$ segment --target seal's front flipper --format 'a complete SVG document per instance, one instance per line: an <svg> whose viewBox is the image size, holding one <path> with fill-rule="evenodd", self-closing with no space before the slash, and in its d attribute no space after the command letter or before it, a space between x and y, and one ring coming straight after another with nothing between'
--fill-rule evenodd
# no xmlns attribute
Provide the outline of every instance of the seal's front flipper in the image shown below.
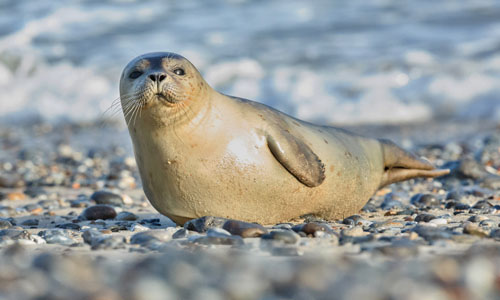
<svg viewBox="0 0 500 300"><path fill-rule="evenodd" d="M437 170L428 162L419 158L413 154L404 150L389 140L380 140L381 143L385 169L380 186L381 187L397 182L406 180L417 177L437 177L445 175L449 173L449 170Z"/></svg>
<svg viewBox="0 0 500 300"><path fill-rule="evenodd" d="M277 134L273 135L267 134L267 140L268 146L274 156L280 163L284 167L303 184L309 187L315 187L320 185L324 181L325 177L324 165L316 154L312 150L312 149L299 139L295 137L286 130L282 130Z"/></svg>

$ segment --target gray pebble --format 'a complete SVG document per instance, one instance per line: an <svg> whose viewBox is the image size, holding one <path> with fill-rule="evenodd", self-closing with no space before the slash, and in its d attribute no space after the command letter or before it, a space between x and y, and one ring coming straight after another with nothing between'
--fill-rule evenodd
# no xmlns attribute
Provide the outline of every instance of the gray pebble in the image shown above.
<svg viewBox="0 0 500 300"><path fill-rule="evenodd" d="M224 229L220 228L209 228L206 233L207 236L216 237L226 237L231 236L231 233Z"/></svg>
<svg viewBox="0 0 500 300"><path fill-rule="evenodd" d="M38 235L44 239L48 244L52 244L71 245L77 242L76 241L70 237L68 232L66 230L62 229L48 229L50 230L45 230L38 233Z"/></svg>
<svg viewBox="0 0 500 300"><path fill-rule="evenodd" d="M81 228L81 226L79 224L73 223L65 223L61 224L58 224L54 227L63 229L80 230Z"/></svg>
<svg viewBox="0 0 500 300"><path fill-rule="evenodd" d="M223 224L223 229L227 230L231 234L240 236L244 238L253 237L258 237L263 234L267 233L267 229L260 224L244 222L235 220L228 220Z"/></svg>
<svg viewBox="0 0 500 300"><path fill-rule="evenodd" d="M39 220L37 219L28 219L21 222L22 227L23 226L38 226L39 224Z"/></svg>
<svg viewBox="0 0 500 300"><path fill-rule="evenodd" d="M168 228L168 230L160 229L154 230L150 230L137 233L132 236L129 243L134 244L145 245L153 241L166 242L172 239L172 237L174 233L175 228Z"/></svg>
<svg viewBox="0 0 500 300"><path fill-rule="evenodd" d="M193 240L193 242L197 244L208 245L226 245L239 246L244 244L243 239L239 236L216 237L210 236L202 236Z"/></svg>
<svg viewBox="0 0 500 300"><path fill-rule="evenodd" d="M438 207L440 206L440 202L438 198L435 195L431 194L422 194L420 193L413 196L410 201L412 204L420 208L429 207Z"/></svg>
<svg viewBox="0 0 500 300"><path fill-rule="evenodd" d="M437 217L431 214L420 214L415 218L415 222L428 222L436 218Z"/></svg>
<svg viewBox="0 0 500 300"><path fill-rule="evenodd" d="M117 206L122 206L123 204L123 200L121 196L117 194L108 191L102 190L101 191L97 191L93 193L90 197L90 199L96 202L96 204L103 204Z"/></svg>
<svg viewBox="0 0 500 300"><path fill-rule="evenodd" d="M134 221L138 219L138 216L133 213L127 211L123 211L117 214L119 215L116 216L116 220L125 221Z"/></svg>
<svg viewBox="0 0 500 300"><path fill-rule="evenodd" d="M26 231L27 230L9 229L2 229L4 230L0 230L0 237L5 237L9 238L13 240L17 240L22 239L31 240L31 234Z"/></svg>
<svg viewBox="0 0 500 300"><path fill-rule="evenodd" d="M275 230L261 236L262 239L267 240L271 240L280 241L287 244L295 244L300 240L300 236L298 234L291 230Z"/></svg>
<svg viewBox="0 0 500 300"><path fill-rule="evenodd" d="M224 218L209 216L205 216L200 218L191 220L185 223L184 226L185 229L202 233L206 232L208 229L213 227L222 228L224 224L229 219Z"/></svg>
<svg viewBox="0 0 500 300"><path fill-rule="evenodd" d="M0 219L0 230L2 229L6 229L12 227L12 223L7 220Z"/></svg>
<svg viewBox="0 0 500 300"><path fill-rule="evenodd" d="M103 235L99 236L96 236L98 237L92 239L91 244L91 249L94 250L101 250L118 249L122 249L126 248L126 241L125 237L118 235Z"/></svg>
<svg viewBox="0 0 500 300"><path fill-rule="evenodd" d="M93 240L98 238L103 235L102 234L100 231L94 228L91 228L86 230L82 233L82 237L84 241L84 242L91 245Z"/></svg>

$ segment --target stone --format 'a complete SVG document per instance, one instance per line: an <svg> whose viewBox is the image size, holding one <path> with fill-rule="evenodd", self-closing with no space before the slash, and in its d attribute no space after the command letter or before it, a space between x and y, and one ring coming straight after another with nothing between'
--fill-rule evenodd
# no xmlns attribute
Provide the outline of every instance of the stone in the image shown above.
<svg viewBox="0 0 500 300"><path fill-rule="evenodd" d="M231 236L231 233L224 229L220 228L209 228L206 233L207 236L218 237L226 237Z"/></svg>
<svg viewBox="0 0 500 300"><path fill-rule="evenodd" d="M13 240L17 240L21 239L32 240L31 235L28 231L9 228L10 229L6 229L0 230L0 237L5 237L9 238Z"/></svg>
<svg viewBox="0 0 500 300"><path fill-rule="evenodd" d="M70 245L71 245L77 242L74 239L70 237L68 232L66 230L62 229L51 229L47 230L41 231L37 234L41 237L49 244L53 244Z"/></svg>
<svg viewBox="0 0 500 300"><path fill-rule="evenodd" d="M175 232L175 228L168 228L164 230L160 229L151 230L140 232L135 234L131 237L130 242L131 244L135 244L144 245L149 243L153 241L166 242L172 239L172 237Z"/></svg>
<svg viewBox="0 0 500 300"><path fill-rule="evenodd" d="M108 191L102 190L93 193L90 197L90 199L96 202L96 204L102 204L116 206L121 206L124 204L121 196L117 194Z"/></svg>
<svg viewBox="0 0 500 300"><path fill-rule="evenodd" d="M434 215L430 214L420 214L415 218L415 222L428 222L436 218Z"/></svg>
<svg viewBox="0 0 500 300"><path fill-rule="evenodd" d="M480 237L488 237L489 235L489 233L485 230L477 225L477 224L470 222L466 222L463 229L463 233L473 235Z"/></svg>
<svg viewBox="0 0 500 300"><path fill-rule="evenodd" d="M139 217L133 213L127 211L123 211L119 213L118 214L115 219L121 221L136 221Z"/></svg>
<svg viewBox="0 0 500 300"><path fill-rule="evenodd" d="M122 249L126 248L126 241L125 237L118 235L102 235L96 237L92 239L91 244L91 249L94 250L99 250L118 249Z"/></svg>
<svg viewBox="0 0 500 300"><path fill-rule="evenodd" d="M56 228L65 229L75 230L77 231L81 229L81 226L79 224L73 223L64 223L62 224L58 224L55 226Z"/></svg>
<svg viewBox="0 0 500 300"><path fill-rule="evenodd" d="M334 232L329 225L322 223L311 222L304 225L301 229L301 231L305 233L306 235L310 235L314 236L317 231L322 231L331 234L335 233Z"/></svg>
<svg viewBox="0 0 500 300"><path fill-rule="evenodd" d="M97 239L98 237L102 236L102 233L98 230L94 228L91 228L86 230L82 233L82 237L84 241L84 242L91 245L93 239Z"/></svg>
<svg viewBox="0 0 500 300"><path fill-rule="evenodd" d="M208 229L213 227L222 228L225 223L229 219L224 218L209 216L205 216L200 218L191 220L185 223L184 226L185 229L198 232L201 233L205 233Z"/></svg>
<svg viewBox="0 0 500 300"><path fill-rule="evenodd" d="M117 215L117 214L114 208L110 206L106 205L95 205L87 208L82 212L82 217L86 220L99 220L114 219Z"/></svg>
<svg viewBox="0 0 500 300"><path fill-rule="evenodd" d="M487 200L481 200L477 202L472 206L472 208L481 209L485 209L493 207L492 203L491 205Z"/></svg>
<svg viewBox="0 0 500 300"><path fill-rule="evenodd" d="M451 233L440 227L434 227L418 225L412 230L415 232L421 237L425 239L426 241L431 242L432 242L443 239L451 239L452 235Z"/></svg>
<svg viewBox="0 0 500 300"><path fill-rule="evenodd" d="M343 220L343 224L350 225L355 226L353 225L358 225L358 223L362 218L361 216L357 215L353 215L348 217Z"/></svg>
<svg viewBox="0 0 500 300"><path fill-rule="evenodd" d="M37 219L27 219L22 222L21 223L22 226L38 226L39 222L39 220Z"/></svg>
<svg viewBox="0 0 500 300"><path fill-rule="evenodd" d="M384 196L384 200L381 204L381 208L385 210L389 210L397 208L403 208L403 204L401 201L401 197L397 195L394 193L389 193Z"/></svg>
<svg viewBox="0 0 500 300"><path fill-rule="evenodd" d="M415 195L411 198L410 202L417 207L422 208L429 208L438 207L440 206L440 202L439 200L435 195L431 194L422 194L420 193Z"/></svg>
<svg viewBox="0 0 500 300"><path fill-rule="evenodd" d="M356 226L356 227L344 229L341 233L342 236L355 237L365 236L369 234L368 232L363 231L363 228L358 226Z"/></svg>
<svg viewBox="0 0 500 300"><path fill-rule="evenodd" d="M244 244L243 239L239 236L216 237L210 236L202 236L193 240L193 242L197 244L208 245L226 245L239 246Z"/></svg>
<svg viewBox="0 0 500 300"><path fill-rule="evenodd" d="M7 220L0 219L0 230L5 229L12 227L12 223Z"/></svg>
<svg viewBox="0 0 500 300"><path fill-rule="evenodd" d="M259 224L254 223L250 223L234 220L228 220L223 224L223 229L227 230L231 234L240 236L244 238L255 237L259 237L264 234L268 232L266 228Z"/></svg>
<svg viewBox="0 0 500 300"><path fill-rule="evenodd" d="M274 230L270 232L262 235L261 238L265 240L269 240L280 241L286 244L296 244L300 240L300 236L298 234L291 230Z"/></svg>

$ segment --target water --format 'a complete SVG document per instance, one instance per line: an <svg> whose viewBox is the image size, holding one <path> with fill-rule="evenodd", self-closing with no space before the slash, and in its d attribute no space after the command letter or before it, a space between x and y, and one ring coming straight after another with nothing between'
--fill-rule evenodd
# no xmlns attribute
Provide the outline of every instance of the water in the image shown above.
<svg viewBox="0 0 500 300"><path fill-rule="evenodd" d="M363 1L310 1L278 0L256 1L232 0L200 1L128 1L0 0L0 117L2 121L15 122L40 118L50 121L93 121L118 97L118 80L122 69L129 60L142 53L156 51L172 51L183 55L194 63L213 87L222 92L263 102L300 118L316 122L344 124L413 122L437 119L500 120L500 1Z"/></svg>

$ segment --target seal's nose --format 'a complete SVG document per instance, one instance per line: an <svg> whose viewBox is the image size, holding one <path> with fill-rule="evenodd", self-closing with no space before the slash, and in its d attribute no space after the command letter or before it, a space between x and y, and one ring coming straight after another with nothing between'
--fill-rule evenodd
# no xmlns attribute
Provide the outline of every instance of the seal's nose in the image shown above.
<svg viewBox="0 0 500 300"><path fill-rule="evenodd" d="M166 78L166 74L164 73L156 73L152 74L148 76L150 80L152 80L154 82L158 82L158 83L162 81Z"/></svg>

